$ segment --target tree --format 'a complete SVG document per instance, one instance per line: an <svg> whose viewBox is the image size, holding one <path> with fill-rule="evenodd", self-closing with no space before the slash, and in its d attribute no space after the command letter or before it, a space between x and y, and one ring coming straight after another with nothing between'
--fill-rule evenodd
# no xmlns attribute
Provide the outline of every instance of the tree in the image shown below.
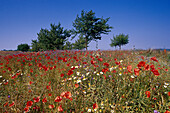
<svg viewBox="0 0 170 113"><path fill-rule="evenodd" d="M88 43L90 43L91 40L99 40L97 39L101 40L101 34L108 34L108 32L112 31L109 29L113 28L107 24L107 23L109 19L109 18L104 19L102 18L98 18L96 17L94 12L92 10L88 12L84 12L84 10L82 10L80 18L77 14L77 16L73 23L73 27L75 28L73 31L74 37L73 35L73 39L77 34L82 35L85 40L85 46L87 51L87 47Z"/></svg>
<svg viewBox="0 0 170 113"><path fill-rule="evenodd" d="M63 48L65 50L71 50L73 45L72 46L71 42L67 41Z"/></svg>
<svg viewBox="0 0 170 113"><path fill-rule="evenodd" d="M35 48L38 47L36 50L39 49L37 50L41 49L46 50L63 49L64 47L64 45L67 40L67 38L71 36L71 30L64 29L63 26L62 28L60 22L58 25L52 24L50 24L50 28L51 26L50 30L46 29L42 29L42 27L39 33L37 33L38 37L38 41L32 40L32 43Z"/></svg>
<svg viewBox="0 0 170 113"><path fill-rule="evenodd" d="M31 42L32 46L31 44L32 50L32 51L36 51L36 52L40 51L41 48L40 45L37 40L32 40L32 44Z"/></svg>
<svg viewBox="0 0 170 113"><path fill-rule="evenodd" d="M79 39L74 42L76 43L73 43L73 49L77 49L81 50L85 48L86 48L86 42L85 38L81 35L79 35ZM88 45L88 41L87 44ZM87 47L88 47L89 46L87 46Z"/></svg>
<svg viewBox="0 0 170 113"><path fill-rule="evenodd" d="M21 44L17 46L17 50L19 51L23 51L24 52L29 50L30 48L31 47L27 44Z"/></svg>
<svg viewBox="0 0 170 113"><path fill-rule="evenodd" d="M116 46L114 47L119 46L120 51L121 50L121 46L125 45L125 44L129 43L129 36L128 35L124 35L123 33L115 36L114 35L112 40L111 38L111 44L110 45L111 47Z"/></svg>
<svg viewBox="0 0 170 113"><path fill-rule="evenodd" d="M114 46L116 50L116 46L118 46L117 41L116 43L116 38L114 36L112 40L111 38L111 42L110 46L113 47Z"/></svg>

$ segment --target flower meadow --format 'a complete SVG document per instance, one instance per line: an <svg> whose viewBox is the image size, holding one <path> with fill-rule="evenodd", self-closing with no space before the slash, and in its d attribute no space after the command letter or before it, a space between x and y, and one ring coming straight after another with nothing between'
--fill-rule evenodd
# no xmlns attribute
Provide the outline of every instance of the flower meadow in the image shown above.
<svg viewBox="0 0 170 113"><path fill-rule="evenodd" d="M7 55L0 55L0 112L5 113L33 113L40 112L49 113L47 112L56 113L62 112L65 113L137 113L170 113L170 83L169 60L166 51L157 52L149 54L145 51L93 51L65 51L53 50L55 51L33 52L29 52Z"/></svg>

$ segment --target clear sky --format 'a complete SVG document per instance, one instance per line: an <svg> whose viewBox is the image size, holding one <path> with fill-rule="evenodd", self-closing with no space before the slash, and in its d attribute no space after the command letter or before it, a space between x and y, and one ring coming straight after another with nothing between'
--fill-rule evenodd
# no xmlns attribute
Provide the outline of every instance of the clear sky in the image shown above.
<svg viewBox="0 0 170 113"><path fill-rule="evenodd" d="M23 43L27 43L31 45L31 39L37 39L37 34L41 28L50 28L50 23L56 23L60 22L62 27L69 29L73 28L72 23L75 19L77 15L80 15L82 10L88 11L92 10L96 13L96 17L101 17L105 18L110 17L108 24L114 27L111 32L107 35L103 35L101 40L98 45L99 49L104 50L108 50L115 49L109 46L110 42L111 44L110 38L120 33L129 34L129 43L121 48L126 49L132 49L133 45L138 49L161 48L170 48L170 0L0 0L0 50L5 49L10 49L15 50L19 44ZM88 50L96 50L96 42L90 42Z"/></svg>

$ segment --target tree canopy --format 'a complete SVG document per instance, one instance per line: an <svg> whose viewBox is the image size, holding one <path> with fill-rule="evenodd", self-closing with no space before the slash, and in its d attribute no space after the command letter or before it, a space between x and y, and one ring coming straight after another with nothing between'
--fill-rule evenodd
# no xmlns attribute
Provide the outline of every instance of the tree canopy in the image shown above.
<svg viewBox="0 0 170 113"><path fill-rule="evenodd" d="M21 44L17 46L17 50L20 51L26 52L27 51L31 48L30 47L28 44Z"/></svg>
<svg viewBox="0 0 170 113"><path fill-rule="evenodd" d="M69 37L71 36L71 30L64 29L63 26L62 28L60 22L58 25L52 24L50 24L50 28L51 26L50 30L46 29L42 29L42 27L39 33L37 33L38 36L38 40L32 40L32 47L35 51L39 51L40 49L47 50L62 49L64 49L64 45L68 38Z"/></svg>
<svg viewBox="0 0 170 113"><path fill-rule="evenodd" d="M111 38L111 44L110 45L111 47L116 46L114 47L119 46L120 51L121 50L121 46L125 45L125 44L129 43L129 36L128 35L124 35L123 33L115 36L114 35L112 40Z"/></svg>
<svg viewBox="0 0 170 113"><path fill-rule="evenodd" d="M75 28L73 31L74 36L73 37L73 38L77 35L79 34L80 35L84 38L86 43L85 43L86 45L85 46L87 51L87 47L88 43L90 43L91 40L96 40L101 39L101 34L108 34L108 32L112 31L109 29L113 28L108 24L107 23L109 19L110 18L103 19L103 16L102 18L98 18L96 17L94 12L92 10L88 12L86 12L83 10L82 10L80 18L77 14L77 16L73 23L73 27Z"/></svg>
<svg viewBox="0 0 170 113"><path fill-rule="evenodd" d="M82 50L82 49L86 48L86 41L85 38L82 35L79 35L79 39L76 40L75 43L73 43L73 49L79 49L79 50ZM88 43L88 42L87 43ZM88 44L87 44L88 45ZM88 47L88 46L87 47Z"/></svg>

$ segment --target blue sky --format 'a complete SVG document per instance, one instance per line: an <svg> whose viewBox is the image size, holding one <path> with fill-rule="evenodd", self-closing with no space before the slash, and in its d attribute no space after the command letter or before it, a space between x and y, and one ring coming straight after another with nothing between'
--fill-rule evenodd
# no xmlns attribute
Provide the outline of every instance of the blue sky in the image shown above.
<svg viewBox="0 0 170 113"><path fill-rule="evenodd" d="M129 34L129 43L121 48L126 49L132 49L133 45L138 49L161 48L170 48L170 0L0 0L0 50L5 49L10 49L15 50L19 44L23 43L27 43L31 45L31 39L37 39L37 34L41 28L50 28L50 23L56 23L60 22L62 27L69 29L73 28L72 23L75 19L78 13L80 15L82 10L88 11L92 10L96 13L96 17L101 17L105 18L110 17L108 24L114 27L111 32L107 35L102 35L102 39L99 43L99 49L104 50L111 50L115 48L110 47L110 38L120 33ZM89 45L89 50L96 50L96 43L92 41Z"/></svg>

